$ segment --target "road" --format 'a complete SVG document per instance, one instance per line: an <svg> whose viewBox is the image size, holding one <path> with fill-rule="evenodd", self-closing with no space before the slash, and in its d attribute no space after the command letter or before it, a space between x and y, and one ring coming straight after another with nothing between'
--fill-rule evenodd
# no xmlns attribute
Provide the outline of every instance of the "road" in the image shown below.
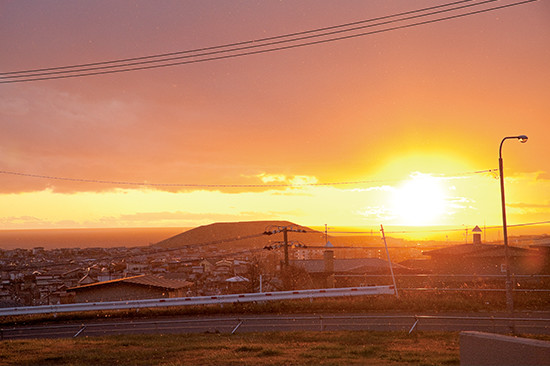
<svg viewBox="0 0 550 366"><path fill-rule="evenodd" d="M203 316L181 316L150 319L110 319L93 321L25 326L5 326L0 331L0 339L61 338L125 334L211 333L253 332L276 331L326 331L349 330L410 331L458 331L471 330L498 333L511 333L514 328L516 333L550 334L550 312L538 312L536 313L515 313L513 319L504 313L481 314L477 313L445 314L433 314L391 313L367 315L363 314L308 314Z"/></svg>

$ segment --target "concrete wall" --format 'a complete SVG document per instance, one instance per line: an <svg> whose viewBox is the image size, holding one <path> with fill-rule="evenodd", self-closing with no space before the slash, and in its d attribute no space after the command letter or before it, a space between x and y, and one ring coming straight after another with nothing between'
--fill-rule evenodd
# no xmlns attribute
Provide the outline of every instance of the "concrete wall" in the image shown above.
<svg viewBox="0 0 550 366"><path fill-rule="evenodd" d="M525 365L550 365L550 342L488 333L470 331L460 332L460 360L462 366L477 365L475 366L494 365L512 365L516 366Z"/></svg>

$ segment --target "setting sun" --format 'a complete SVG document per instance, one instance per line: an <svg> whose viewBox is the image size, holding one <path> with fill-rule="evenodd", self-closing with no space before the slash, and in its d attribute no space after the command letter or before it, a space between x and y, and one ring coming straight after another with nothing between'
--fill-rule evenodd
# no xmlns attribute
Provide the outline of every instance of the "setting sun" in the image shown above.
<svg viewBox="0 0 550 366"><path fill-rule="evenodd" d="M427 174L415 173L409 179L395 189L392 199L392 211L396 217L396 221L402 225L410 225L414 226L423 225L435 225L441 223L439 218L444 214L446 207L446 198L443 184L441 179Z"/></svg>
<svg viewBox="0 0 550 366"><path fill-rule="evenodd" d="M504 136L529 135L529 144L509 142L502 148L509 225L547 221L550 216L550 154L548 114L550 63L549 2L537 2L473 13L467 16L413 25L412 19L398 20L403 26L364 24L365 28L340 26L405 12L420 11L412 2L400 0L389 2L346 2L346 6L335 6L335 2L257 2L254 6L233 2L173 2L160 8L155 2L140 2L141 6L107 6L101 2L80 2L67 7L64 1L38 8L12 1L1 9L4 16L0 38L4 51L0 84L0 230L59 228L136 227L194 227L222 221L287 220L304 225L370 228L427 225L461 228L502 224L498 171L499 143ZM125 70L121 61L134 59L136 69ZM79 70L88 63L102 63L96 70ZM289 36L303 33L309 35L301 40ZM485 2L468 2L484 10ZM334 31L347 29L339 37Z"/></svg>

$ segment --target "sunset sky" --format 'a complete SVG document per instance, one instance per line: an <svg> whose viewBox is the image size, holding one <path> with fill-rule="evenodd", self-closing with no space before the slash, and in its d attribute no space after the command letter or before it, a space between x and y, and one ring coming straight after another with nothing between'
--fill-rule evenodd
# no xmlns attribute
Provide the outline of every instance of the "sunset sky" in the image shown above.
<svg viewBox="0 0 550 366"><path fill-rule="evenodd" d="M287 50L147 70L73 78L0 84L0 229L167 226L190 227L222 221L289 220L302 225L369 228L438 225L454 228L501 224L498 172L486 172L498 168L498 147L503 136L528 134L529 142L506 141L503 149L509 224L550 221L550 0L539 1L454 19ZM444 4L451 1L361 0L255 1L46 1L0 1L0 73L132 58L222 45L339 25ZM428 18L432 19L518 2L503 0ZM48 179L29 175L72 179ZM126 183L150 183L149 187Z"/></svg>

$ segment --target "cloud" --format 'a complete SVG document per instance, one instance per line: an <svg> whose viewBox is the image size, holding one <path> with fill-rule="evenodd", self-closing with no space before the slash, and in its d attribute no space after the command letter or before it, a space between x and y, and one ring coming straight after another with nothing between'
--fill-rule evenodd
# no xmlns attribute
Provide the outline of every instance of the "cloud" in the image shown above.
<svg viewBox="0 0 550 366"><path fill-rule="evenodd" d="M32 229L44 228L48 229L53 228L75 228L82 227L82 223L72 220L67 220L53 221L32 216L19 216L17 217L13 216L11 217L0 217L0 228L15 229L23 229L34 228Z"/></svg>
<svg viewBox="0 0 550 366"><path fill-rule="evenodd" d="M283 184L287 184L290 186L312 185L318 183L318 179L314 176L303 175L287 176L283 174L269 174L264 172L255 176L260 179L263 183L267 184L272 183Z"/></svg>
<svg viewBox="0 0 550 366"><path fill-rule="evenodd" d="M318 183L318 179L316 177L312 176L301 175L297 175L288 180L292 186L293 185L299 186L300 185L309 185Z"/></svg>
<svg viewBox="0 0 550 366"><path fill-rule="evenodd" d="M280 174L272 174L262 173L255 176L257 177L264 183L283 182L287 181L287 176Z"/></svg>
<svg viewBox="0 0 550 366"><path fill-rule="evenodd" d="M543 213L550 214L550 202L544 203L507 203L507 206L511 208L511 212L515 213L526 214L541 214Z"/></svg>
<svg viewBox="0 0 550 366"><path fill-rule="evenodd" d="M387 208L383 206L371 206L357 211L357 214L364 217L367 220L373 220L375 219L384 221L388 220L390 221L396 219L397 215L392 210Z"/></svg>
<svg viewBox="0 0 550 366"><path fill-rule="evenodd" d="M118 225L139 226L157 226L162 225L169 226L173 225L180 226L184 226L189 225L194 226L198 223L226 222L235 221L248 221L257 220L261 218L266 220L270 219L274 219L287 216L288 212L275 212L271 211L263 212L251 212L222 213L208 212L202 213L178 211L165 211L163 212L140 212L133 214L125 214L114 217L102 217L99 221L103 224L110 225L114 224Z"/></svg>
<svg viewBox="0 0 550 366"><path fill-rule="evenodd" d="M1 176L0 194L38 191L49 189L55 192L104 192L145 182L155 184L152 189L176 192L194 191L198 189L217 190L233 193L262 191L270 188L244 186L274 183L297 185L317 183L319 179L310 175L269 173L274 162L261 158L273 152L259 139L254 139L240 130L214 126L212 121L220 117L194 105L192 99L181 105L170 105L141 99L135 95L90 93L86 91L60 90L39 86L0 90L0 107L4 113L11 113L8 123L0 124L0 170L67 179L51 179L25 176ZM284 161L284 153L276 153Z"/></svg>
<svg viewBox="0 0 550 366"><path fill-rule="evenodd" d="M88 227L92 228L115 227L149 227L194 226L219 222L247 221L262 220L281 219L296 213L292 211L283 211L277 212L273 211L259 212L254 211L230 213L225 214L212 212L199 213L179 211L160 211L158 212L140 212L133 214L124 214L113 216L104 216L94 220L88 220L83 222L67 219L56 221L30 216L22 216L0 217L0 227L12 229L45 228L69 228Z"/></svg>
<svg viewBox="0 0 550 366"><path fill-rule="evenodd" d="M42 220L36 217L32 216L19 216L17 217L11 216L9 217L0 217L0 224L3 226L11 226L11 225L15 226L31 224L39 223L43 222Z"/></svg>
<svg viewBox="0 0 550 366"><path fill-rule="evenodd" d="M9 123L3 123L0 127L0 143L2 147L0 166L6 170L35 174L80 178L98 178L98 170L108 177L119 167L123 166L126 159L122 151L133 155L126 139L120 137L129 134L136 120L135 116L139 111L139 103L130 102L114 99L106 99L92 100L75 93L62 92L47 88L32 87L12 90L19 102L11 104L10 111L17 105L20 112L26 109L33 113L14 113ZM107 186L85 185L67 181L10 177L8 183L0 188L3 192L17 192L33 190L41 190L47 187L63 191L112 188ZM0 101L4 95L9 92L0 93Z"/></svg>
<svg viewBox="0 0 550 366"><path fill-rule="evenodd" d="M354 188L349 191L356 192L368 192L373 191L390 192L395 190L395 188L391 186L387 185L382 185L384 186L377 186L365 188Z"/></svg>
<svg viewBox="0 0 550 366"><path fill-rule="evenodd" d="M511 207L520 208L533 208L538 209L536 208L541 208L545 209L550 210L550 204L548 203L541 204L525 203L507 203L507 206Z"/></svg>

